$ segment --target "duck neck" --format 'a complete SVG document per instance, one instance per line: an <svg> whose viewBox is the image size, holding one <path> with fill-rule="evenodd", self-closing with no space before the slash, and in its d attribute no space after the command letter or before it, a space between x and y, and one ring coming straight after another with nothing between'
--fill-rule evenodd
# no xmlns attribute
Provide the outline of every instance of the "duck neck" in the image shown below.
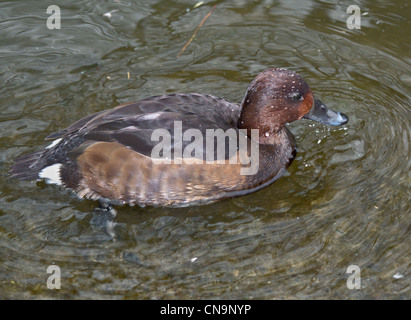
<svg viewBox="0 0 411 320"><path fill-rule="evenodd" d="M260 113L256 113L257 109L243 104L243 107L237 125L239 129L247 129L247 136L251 138L251 129L258 129L259 143L262 144L278 144L278 135L281 135L283 125L279 123L272 120L272 116L268 117L265 115Z"/></svg>

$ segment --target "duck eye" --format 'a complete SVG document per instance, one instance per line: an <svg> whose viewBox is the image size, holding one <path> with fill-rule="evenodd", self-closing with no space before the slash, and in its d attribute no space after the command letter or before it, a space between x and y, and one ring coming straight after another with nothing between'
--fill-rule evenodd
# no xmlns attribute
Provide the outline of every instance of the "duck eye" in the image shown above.
<svg viewBox="0 0 411 320"><path fill-rule="evenodd" d="M292 100L296 101L301 100L302 96L303 95L299 92L293 92L289 94L289 96Z"/></svg>

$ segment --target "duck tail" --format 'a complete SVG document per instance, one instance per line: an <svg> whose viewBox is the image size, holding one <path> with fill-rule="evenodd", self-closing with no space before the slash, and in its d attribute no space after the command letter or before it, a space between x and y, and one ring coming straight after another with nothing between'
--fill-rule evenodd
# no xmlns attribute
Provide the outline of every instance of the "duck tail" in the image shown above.
<svg viewBox="0 0 411 320"><path fill-rule="evenodd" d="M11 168L11 176L20 180L33 180L39 178L39 174L42 169L47 166L43 156L44 150L40 150L33 153L27 154L17 158L14 164Z"/></svg>

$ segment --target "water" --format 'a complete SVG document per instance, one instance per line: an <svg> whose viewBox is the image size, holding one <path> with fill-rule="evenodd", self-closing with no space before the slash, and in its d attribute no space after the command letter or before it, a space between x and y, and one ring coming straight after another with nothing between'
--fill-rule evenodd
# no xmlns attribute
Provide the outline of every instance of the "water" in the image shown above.
<svg viewBox="0 0 411 320"><path fill-rule="evenodd" d="M61 30L49 30L46 25L49 1L0 1L0 153L0 298L45 299L185 299L189 298L246 299L410 299L411 128L411 9L406 1L356 1L361 10L361 29L348 30L346 5L322 1L247 1L205 3L194 10L195 1L87 1L53 2L61 7ZM44 138L88 114L153 95L180 92L210 93L234 101L240 101L249 83L260 71L273 66L287 67L302 74L318 97L331 108L346 113L351 119L345 127L330 127L304 120L289 125L298 142L298 155L285 176L269 187L250 195L205 206L180 209L119 207L116 224L108 231L103 216L95 211L96 203L76 198L68 192L41 182L22 182L11 179L7 172L16 157L44 145ZM61 290L47 289L47 267L55 264L61 269ZM361 271L361 289L349 290L347 267L357 265ZM215 3L216 7L185 51L177 58L178 54Z"/></svg>

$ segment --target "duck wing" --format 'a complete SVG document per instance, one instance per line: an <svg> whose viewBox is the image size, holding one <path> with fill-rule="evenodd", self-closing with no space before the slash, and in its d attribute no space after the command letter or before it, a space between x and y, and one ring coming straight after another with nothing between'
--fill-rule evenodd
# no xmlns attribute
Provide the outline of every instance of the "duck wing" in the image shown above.
<svg viewBox="0 0 411 320"><path fill-rule="evenodd" d="M218 129L220 134L234 133L237 138L237 121L240 111L240 106L214 96L195 94L175 94L177 95L156 96L136 102L123 105L105 112L101 112L81 120L54 136L53 138L74 134L82 136L85 141L117 142L143 155L151 156L153 149L165 135L170 139L168 144L162 144L163 152L169 152L173 157L178 146L182 151L200 135L202 138L203 150L206 150L206 141L207 135L215 134ZM223 140L213 137L214 160L223 157L227 160L230 156L229 142L225 141L224 155L217 152L218 146ZM194 152L193 156L200 157L206 156ZM196 132L188 131L195 128ZM182 140L182 134L187 136ZM232 139L231 135L228 139Z"/></svg>

